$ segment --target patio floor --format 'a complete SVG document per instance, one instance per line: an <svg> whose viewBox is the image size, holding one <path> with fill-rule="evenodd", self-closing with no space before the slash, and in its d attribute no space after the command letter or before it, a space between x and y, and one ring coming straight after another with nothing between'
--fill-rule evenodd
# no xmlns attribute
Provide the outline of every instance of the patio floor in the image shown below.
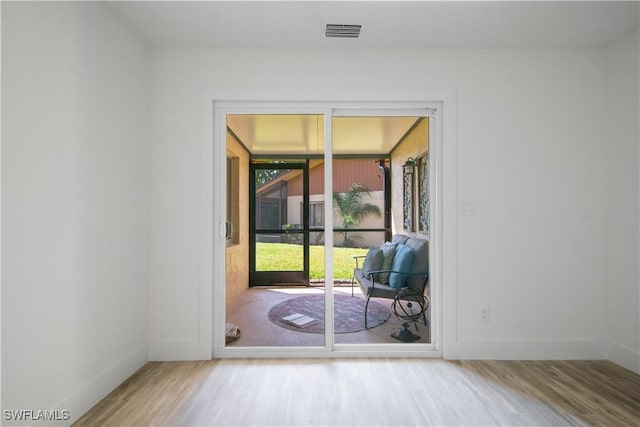
<svg viewBox="0 0 640 427"><path fill-rule="evenodd" d="M241 331L241 337L227 345L236 347L277 346L324 346L324 334L316 334L292 330L283 328L271 322L268 317L269 310L276 304L293 297L312 294L320 294L324 292L324 287L282 287L278 288L251 288L243 294L235 305L228 310L226 318L228 323L236 323ZM402 323L391 313L390 318L380 326L357 332L340 334L335 334L335 343L342 344L401 343L389 335L400 330ZM429 343L429 329L419 322L417 333L421 338L414 343ZM393 300L378 298L371 299L389 308ZM351 294L351 287L334 287L334 292L341 292ZM357 287L354 291L355 296L362 296L360 291ZM411 326L412 332L416 333L415 327Z"/></svg>

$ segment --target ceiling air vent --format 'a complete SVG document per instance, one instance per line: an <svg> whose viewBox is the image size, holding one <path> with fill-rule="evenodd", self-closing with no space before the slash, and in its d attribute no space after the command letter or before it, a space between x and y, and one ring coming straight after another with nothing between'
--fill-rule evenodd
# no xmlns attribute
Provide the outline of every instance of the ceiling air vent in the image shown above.
<svg viewBox="0 0 640 427"><path fill-rule="evenodd" d="M360 34L362 25L331 24L326 24L325 35L326 37L349 38L358 38Z"/></svg>

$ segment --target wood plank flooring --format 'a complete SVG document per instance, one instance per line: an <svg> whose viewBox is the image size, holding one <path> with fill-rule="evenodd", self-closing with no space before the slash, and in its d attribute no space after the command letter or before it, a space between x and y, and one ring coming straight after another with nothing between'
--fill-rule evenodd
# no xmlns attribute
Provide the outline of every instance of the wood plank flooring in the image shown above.
<svg viewBox="0 0 640 427"><path fill-rule="evenodd" d="M640 376L606 361L449 361L434 359L230 359L198 362L150 362L76 422L74 426L403 426L552 426L569 425L640 426Z"/></svg>

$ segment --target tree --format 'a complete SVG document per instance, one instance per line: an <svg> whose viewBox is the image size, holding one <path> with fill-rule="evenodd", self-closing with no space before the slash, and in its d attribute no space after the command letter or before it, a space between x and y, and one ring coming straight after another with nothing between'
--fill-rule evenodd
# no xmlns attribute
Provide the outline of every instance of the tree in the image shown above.
<svg viewBox="0 0 640 427"><path fill-rule="evenodd" d="M283 174L289 171L285 169L255 169L255 178L256 188L259 188L264 185L272 181Z"/></svg>
<svg viewBox="0 0 640 427"><path fill-rule="evenodd" d="M349 238L347 229L358 226L363 219L370 215L381 216L381 212L378 206L367 203L363 204L361 199L364 194L370 195L371 191L365 185L358 183L353 183L345 193L333 193L334 206L339 209L342 219L342 224L344 239L343 246L348 247L354 245L353 238Z"/></svg>

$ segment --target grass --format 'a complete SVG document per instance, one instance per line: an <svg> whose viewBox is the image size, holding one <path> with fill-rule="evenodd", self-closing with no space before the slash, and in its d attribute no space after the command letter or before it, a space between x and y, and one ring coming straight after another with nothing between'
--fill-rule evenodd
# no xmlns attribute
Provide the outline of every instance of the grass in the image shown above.
<svg viewBox="0 0 640 427"><path fill-rule="evenodd" d="M268 243L258 242L256 261L258 271L302 271L303 249L302 245L282 243ZM356 248L333 247L333 257L334 279L351 279L355 263L353 257L359 255L366 255L368 249ZM321 279L325 277L324 264L324 246L312 245L310 248L310 279Z"/></svg>

